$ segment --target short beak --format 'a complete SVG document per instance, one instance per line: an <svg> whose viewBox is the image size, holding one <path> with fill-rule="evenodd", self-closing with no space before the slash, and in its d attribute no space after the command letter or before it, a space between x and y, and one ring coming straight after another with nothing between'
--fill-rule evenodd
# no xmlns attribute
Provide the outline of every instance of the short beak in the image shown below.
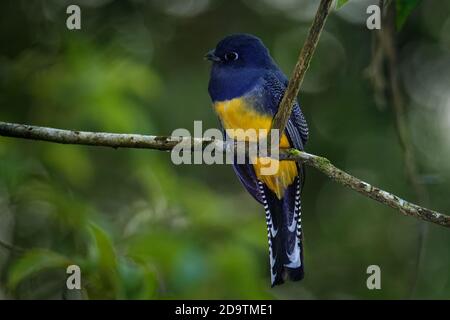
<svg viewBox="0 0 450 320"><path fill-rule="evenodd" d="M222 60L217 56L215 55L215 51L213 50L209 51L204 57L205 60L207 60L215 62L219 62Z"/></svg>

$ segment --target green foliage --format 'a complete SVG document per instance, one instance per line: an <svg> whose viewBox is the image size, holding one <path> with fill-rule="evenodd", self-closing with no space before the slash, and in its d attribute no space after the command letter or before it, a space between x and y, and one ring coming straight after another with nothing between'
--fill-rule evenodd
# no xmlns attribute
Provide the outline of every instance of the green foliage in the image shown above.
<svg viewBox="0 0 450 320"><path fill-rule="evenodd" d="M116 272L117 270L117 257L111 241L107 233L99 227L94 224L91 224L91 230L93 235L94 241L93 250L92 254L97 262L99 269L102 272L109 273L109 271Z"/></svg>
<svg viewBox="0 0 450 320"><path fill-rule="evenodd" d="M416 7L419 4L420 0L396 0L395 2L397 14L396 19L396 24L397 30L400 30L403 26L407 19L411 13Z"/></svg>
<svg viewBox="0 0 450 320"><path fill-rule="evenodd" d="M29 277L46 269L57 268L64 268L70 264L70 260L62 255L56 253L48 250L35 249L29 251L23 256L19 259L11 266L8 278L8 285L11 289L15 289L18 284L26 278Z"/></svg>
<svg viewBox="0 0 450 320"><path fill-rule="evenodd" d="M80 121L89 123L98 130L126 132L145 127L142 118L142 106L137 102L150 100L158 94L160 86L157 78L150 68L141 63L120 54L112 54L106 49L100 50L84 39L72 38L65 45L63 58L37 74L32 76L31 92L35 98L35 102L42 110L39 117L49 117L59 121L62 126L71 126ZM48 58L36 53L31 53L25 58L27 61L19 61L20 69L25 62L27 68L34 69L45 62ZM28 62L31 58L33 62Z"/></svg>
<svg viewBox="0 0 450 320"><path fill-rule="evenodd" d="M339 9L345 5L349 0L337 0L336 3L336 8Z"/></svg>
<svg viewBox="0 0 450 320"><path fill-rule="evenodd" d="M93 242L90 247L90 262L95 272L90 273L88 286L93 289L89 293L90 297L97 298L118 298L119 285L118 262L117 256L109 235L102 229L94 224L90 224L90 229L93 238Z"/></svg>

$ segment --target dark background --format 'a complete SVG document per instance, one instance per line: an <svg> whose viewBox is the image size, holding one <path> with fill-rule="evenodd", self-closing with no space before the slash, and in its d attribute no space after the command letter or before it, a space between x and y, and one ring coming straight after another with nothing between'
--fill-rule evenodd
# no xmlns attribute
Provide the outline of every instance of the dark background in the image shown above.
<svg viewBox="0 0 450 320"><path fill-rule="evenodd" d="M449 298L450 292L450 232L442 227L424 224L349 190L309 168L303 196L303 223L305 238L305 280L270 289L267 242L263 209L244 191L228 165L172 165L169 154L150 150L117 150L95 147L73 146L0 138L0 241L15 246L15 251L0 247L0 298L81 298L160 299L184 298L259 299ZM192 133L194 120L203 120L203 129L219 127L207 93L209 66L202 56L224 36L238 31L259 35L287 75L292 70L318 4L314 0L244 1L195 0L149 1L48 1L2 1L0 17L0 120L80 130L169 135L175 128L188 128ZM337 166L358 177L416 203L420 201L406 177L403 153L397 136L391 91L374 89L373 76L367 69L373 59L375 31L366 29L366 6L379 1L353 0L330 15L299 97L311 132L306 151L330 158ZM418 180L426 188L426 206L450 214L448 190L450 186L450 2L429 0L418 3L396 36L399 50L398 69L406 110L405 119L419 171ZM64 291L68 263L82 267L82 292ZM82 30L71 31L66 28L66 9L69 4L80 5ZM374 264L381 267L381 290L366 289L367 267Z"/></svg>

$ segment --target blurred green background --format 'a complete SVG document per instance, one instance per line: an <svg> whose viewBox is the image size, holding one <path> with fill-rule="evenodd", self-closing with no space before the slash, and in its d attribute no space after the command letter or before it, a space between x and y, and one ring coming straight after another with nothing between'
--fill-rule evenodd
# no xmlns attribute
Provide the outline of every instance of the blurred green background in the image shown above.
<svg viewBox="0 0 450 320"><path fill-rule="evenodd" d="M0 137L0 240L15 247L13 251L0 246L0 299L115 298L119 299L230 298L257 299L450 298L450 230L429 224L421 247L419 233L425 231L419 222L336 184L309 168L303 196L303 224L305 236L305 280L270 289L264 210L240 186L229 165L172 165L169 154L150 150L117 150L95 147L61 145ZM168 135L176 128L193 129L193 120L203 120L203 129L219 127L207 93L209 66L201 57L227 34L244 31L261 37L282 69L288 74L294 65L319 1L294 0L226 1L213 0L127 1L97 0L73 1L2 1L0 19L0 120L70 129ZM299 98L310 127L309 152L325 156L346 171L409 200L419 201L405 175L402 151L397 137L393 110L389 90L375 90L366 70L372 59L375 32L366 29L366 7L379 1L353 0L330 15ZM450 9L450 1L428 0L419 2L397 35L399 50L398 69L406 103L406 118L420 172L419 179L427 191L429 207L450 214ZM68 263L82 267L82 291L64 290ZM66 9L69 4L80 5L82 30L71 31L66 28ZM373 264L381 266L381 290L366 289L366 268Z"/></svg>

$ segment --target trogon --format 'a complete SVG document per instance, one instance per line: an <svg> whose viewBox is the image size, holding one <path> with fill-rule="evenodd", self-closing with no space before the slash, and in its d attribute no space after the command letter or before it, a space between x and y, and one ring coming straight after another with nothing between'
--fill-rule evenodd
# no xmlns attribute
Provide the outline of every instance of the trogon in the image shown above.
<svg viewBox="0 0 450 320"><path fill-rule="evenodd" d="M227 139L239 140L239 136L228 137L227 129L242 129L269 130L288 83L287 78L272 59L268 50L259 38L248 34L236 34L225 37L217 44L215 49L207 53L205 58L212 61L212 65L208 90L225 135ZM233 168L240 181L247 190L265 209L269 245L271 280L272 287L283 283L287 277L295 281L303 279L304 275L303 254L303 237L301 223L301 193L305 178L303 166L293 161L280 161L277 171L273 174L263 174L261 163L257 161L241 164L234 161ZM281 136L280 148L290 147L303 150L308 138L308 127L298 102L295 103L286 128Z"/></svg>

